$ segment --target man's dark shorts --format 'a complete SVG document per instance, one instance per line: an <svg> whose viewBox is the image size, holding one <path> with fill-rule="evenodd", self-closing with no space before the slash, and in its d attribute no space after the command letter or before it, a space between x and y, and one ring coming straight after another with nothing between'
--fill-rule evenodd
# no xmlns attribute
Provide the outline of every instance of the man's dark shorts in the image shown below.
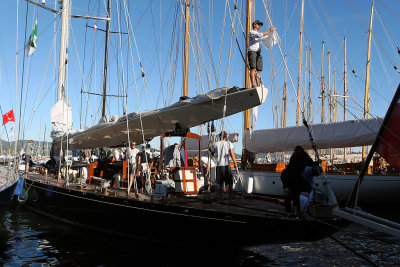
<svg viewBox="0 0 400 267"><path fill-rule="evenodd" d="M262 71L263 69L263 59L261 55L261 50L256 51L258 52L250 51L248 51L248 60L250 68L251 69L255 69L258 71Z"/></svg>
<svg viewBox="0 0 400 267"><path fill-rule="evenodd" d="M25 160L26 164L30 165L29 164L31 159L31 156L29 155L25 155Z"/></svg>
<svg viewBox="0 0 400 267"><path fill-rule="evenodd" d="M132 164L129 164L129 173L135 175L136 175L136 163Z"/></svg>
<svg viewBox="0 0 400 267"><path fill-rule="evenodd" d="M233 183L232 173L231 172L229 166L217 166L216 169L216 183L222 185L225 181L225 185L232 185Z"/></svg>

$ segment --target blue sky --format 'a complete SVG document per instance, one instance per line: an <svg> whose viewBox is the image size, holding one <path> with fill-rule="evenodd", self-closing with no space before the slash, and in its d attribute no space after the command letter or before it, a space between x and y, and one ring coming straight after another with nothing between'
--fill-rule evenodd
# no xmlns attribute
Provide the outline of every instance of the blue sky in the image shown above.
<svg viewBox="0 0 400 267"><path fill-rule="evenodd" d="M183 43L182 8L177 1L126 1L126 7L129 12L134 34L121 36L122 44L117 34L112 34L109 53L110 58L108 88L108 94L121 95L123 91L122 76L128 95L128 112L158 108L177 101L182 91L182 63ZM20 120L20 97L21 93L24 39L30 34L34 21L38 19L38 48L32 57L25 57L24 87L22 91L21 120L25 138L43 139L45 125L48 134L50 129L50 108L55 102L55 90L53 84L57 84L55 74L58 64L59 30L57 30L57 52L55 57L53 46L54 26L54 15L48 11L39 9L30 4L27 12L27 2L19 0L18 34L17 107L15 107L15 62L17 23L17 1L3 1L0 16L2 28L0 32L0 104L4 113L14 108L17 120ZM333 87L333 73L336 69L336 87L340 95L343 91L343 36L347 35L348 81L349 98L348 105L348 119L361 118L364 96L365 70L369 19L372 0L355 0L315 1L305 0L303 59L304 64L306 47L312 47L312 82L313 122L320 122L321 101L318 97L320 88L322 41L325 40L324 77L328 83L328 66L327 51L331 53L331 87ZM240 0L233 1L213 0L192 0L189 97L223 86L244 86L244 65L236 43L232 36L231 24L235 13L234 2L238 5L234 26L242 50L244 50L244 40L242 30L245 26L245 8ZM102 73L105 33L85 27L95 25L104 30L106 23L99 21L88 21L76 18L71 20L71 29L69 49L68 96L73 108L74 128L91 126L99 121L101 104L99 96L81 96L81 89L100 94L102 87ZM399 81L399 73L393 69L393 64L399 66L399 55L396 48L399 43L400 1L376 0L375 5L371 54L371 115L383 117ZM281 38L281 47L288 56L288 66L295 88L297 88L297 62L299 47L299 17L301 5L301 0L266 0L268 10ZM280 124L284 69L280 49L276 46L270 50L263 50L264 62L263 80L269 90L267 101L259 109L259 121L255 129L270 128ZM72 13L105 16L105 1L92 0L88 1L73 1ZM112 12L112 31L127 32L124 0L113 3ZM295 125L296 102L292 86L288 78L288 125ZM123 104L120 98L109 98L106 112L111 115L122 114ZM241 133L243 121L241 113L227 119L227 130ZM262 0L256 0L256 19L266 22L266 13ZM338 99L338 121L343 119L342 99ZM146 76L141 78L139 58ZM54 0L45 2L47 6L54 7ZM302 90L304 90L304 70L302 70ZM236 152L240 152L241 143L235 145ZM3 126L1 139L6 139ZM325 121L329 120L329 114L326 110ZM61 20L56 17L56 29Z"/></svg>

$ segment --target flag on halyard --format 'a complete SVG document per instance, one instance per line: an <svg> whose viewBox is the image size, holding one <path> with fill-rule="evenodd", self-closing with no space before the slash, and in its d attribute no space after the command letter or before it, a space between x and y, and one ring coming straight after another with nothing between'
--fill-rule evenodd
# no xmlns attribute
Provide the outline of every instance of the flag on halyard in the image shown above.
<svg viewBox="0 0 400 267"><path fill-rule="evenodd" d="M13 108L12 110L8 112L3 115L3 125L2 123L3 127L7 122L12 121L16 122L15 121L14 113Z"/></svg>
<svg viewBox="0 0 400 267"><path fill-rule="evenodd" d="M15 135L15 122L10 129L8 134L10 137Z"/></svg>
<svg viewBox="0 0 400 267"><path fill-rule="evenodd" d="M394 168L398 171L400 171L400 109L400 94L396 93L397 97L393 106L386 115L385 120L383 127L383 132L380 136L380 139L376 151L380 155ZM400 85L398 91L400 90Z"/></svg>
<svg viewBox="0 0 400 267"><path fill-rule="evenodd" d="M27 45L26 43L26 48L28 51L28 56L32 55L35 50L36 50L37 46L37 19L35 22L34 28L33 26L32 32L29 39Z"/></svg>

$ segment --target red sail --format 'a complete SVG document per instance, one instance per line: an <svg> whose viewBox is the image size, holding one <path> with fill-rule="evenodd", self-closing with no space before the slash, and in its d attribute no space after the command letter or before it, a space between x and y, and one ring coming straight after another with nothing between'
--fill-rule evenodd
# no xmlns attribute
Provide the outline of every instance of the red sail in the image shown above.
<svg viewBox="0 0 400 267"><path fill-rule="evenodd" d="M382 135L381 136L376 152L380 154L390 165L398 171L400 171L400 99L398 99L394 107L392 112L389 116L389 118L386 124Z"/></svg>

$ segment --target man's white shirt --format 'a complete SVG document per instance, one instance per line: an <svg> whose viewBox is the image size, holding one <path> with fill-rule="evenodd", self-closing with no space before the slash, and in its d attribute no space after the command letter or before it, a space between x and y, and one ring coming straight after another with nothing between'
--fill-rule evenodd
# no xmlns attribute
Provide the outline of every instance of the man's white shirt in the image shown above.
<svg viewBox="0 0 400 267"><path fill-rule="evenodd" d="M214 159L210 159L209 161L209 158L205 156L202 156L200 160L201 162L201 166L202 166L206 167L210 162L210 168L214 168L216 166L214 161L212 160Z"/></svg>
<svg viewBox="0 0 400 267"><path fill-rule="evenodd" d="M249 33L249 46L248 50L251 51L257 52L260 48L260 43L262 40L261 38L264 36L263 33L254 30L250 30Z"/></svg>
<svg viewBox="0 0 400 267"><path fill-rule="evenodd" d="M228 141L219 141L214 144L213 149L212 149L215 154L216 152L217 162L216 166L229 166L229 160L230 154L229 152L232 148L233 150L233 145Z"/></svg>
<svg viewBox="0 0 400 267"><path fill-rule="evenodd" d="M137 154L139 153L139 149L136 148L132 149L129 147L127 152L127 156L130 164L132 164L136 163Z"/></svg>

